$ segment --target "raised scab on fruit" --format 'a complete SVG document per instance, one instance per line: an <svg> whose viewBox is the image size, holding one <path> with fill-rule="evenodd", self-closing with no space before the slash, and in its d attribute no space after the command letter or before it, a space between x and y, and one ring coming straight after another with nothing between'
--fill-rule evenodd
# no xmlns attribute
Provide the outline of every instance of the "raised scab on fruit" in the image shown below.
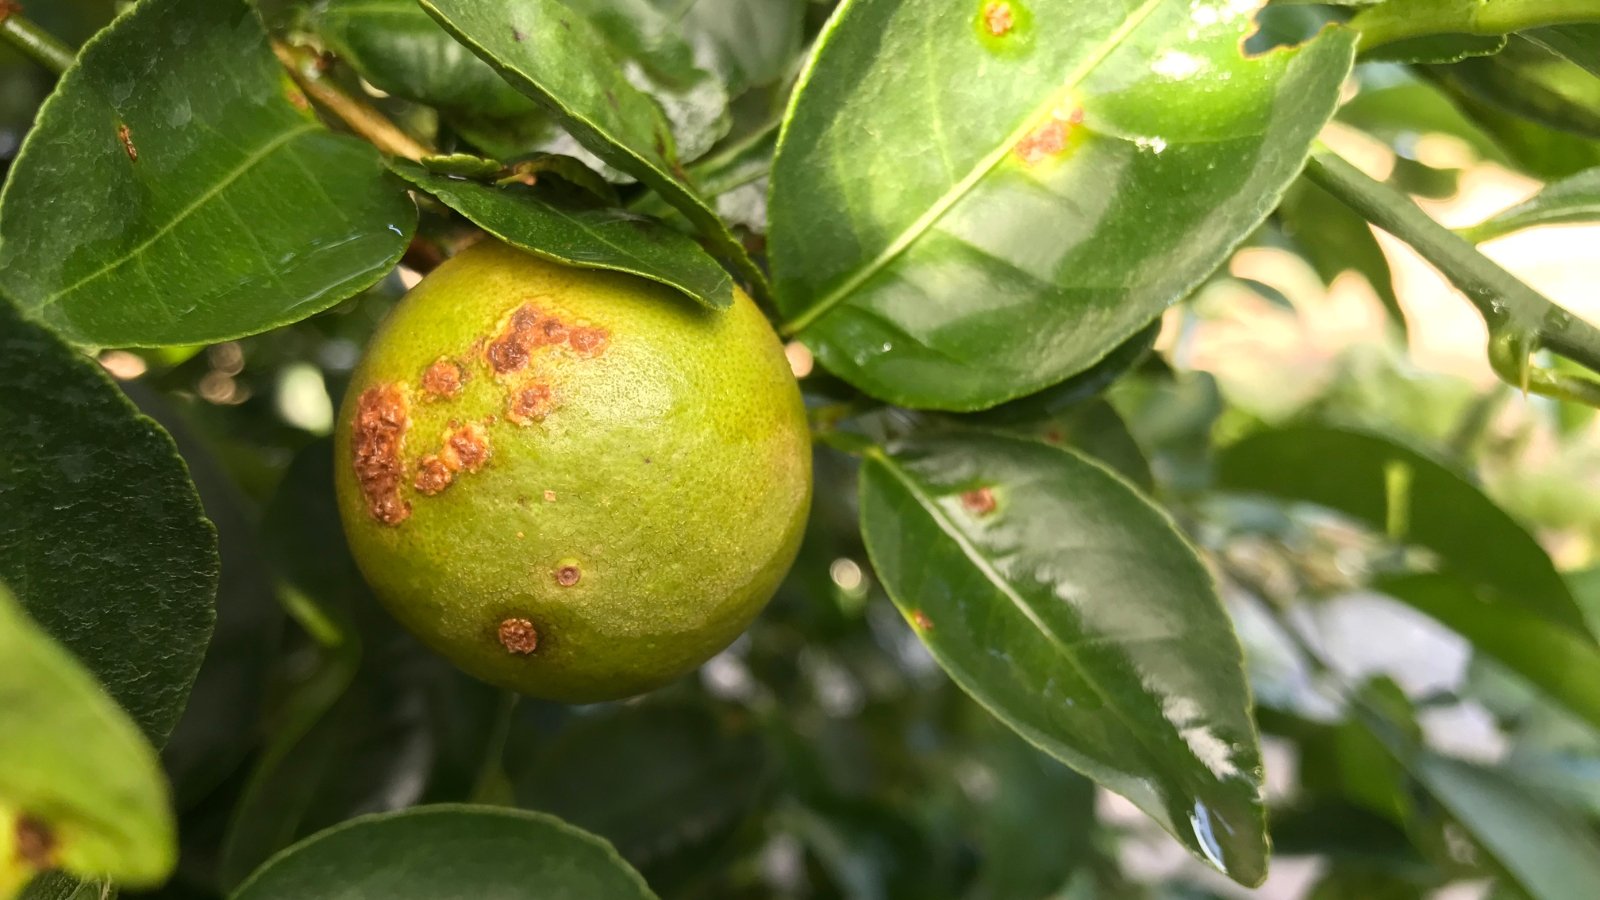
<svg viewBox="0 0 1600 900"><path fill-rule="evenodd" d="M405 473L402 455L408 422L406 399L399 387L393 384L380 384L366 389L359 397L352 434L354 471L369 513L384 525L398 525L411 515L411 504L401 499L399 492Z"/></svg>
<svg viewBox="0 0 1600 900"><path fill-rule="evenodd" d="M569 327L557 317L545 314L531 304L525 303L511 312L497 336L486 345L485 352L486 360L494 373L503 376L516 372L526 367L533 352L543 347L559 344L569 339Z"/></svg>
<svg viewBox="0 0 1600 900"><path fill-rule="evenodd" d="M455 471L478 472L490 457L491 450L487 433L483 426L477 423L469 423L455 428L447 434L439 455L446 465Z"/></svg>
<svg viewBox="0 0 1600 900"><path fill-rule="evenodd" d="M468 373L460 364L449 358L441 358L429 366L424 372L421 381L422 388L426 395L433 399L449 399L457 396L461 393Z"/></svg>
<svg viewBox="0 0 1600 900"><path fill-rule="evenodd" d="M437 495L450 486L454 479L454 472L439 455L429 454L419 461L414 486L417 491L429 496Z"/></svg>
<svg viewBox="0 0 1600 900"><path fill-rule="evenodd" d="M550 386L543 382L536 382L513 390L508 399L505 417L521 427L544 420L553 409L553 396Z"/></svg>
<svg viewBox="0 0 1600 900"><path fill-rule="evenodd" d="M520 655L530 655L536 651L539 641L539 635L534 625L529 619L517 617L504 619L498 626L497 635L500 644L510 653Z"/></svg>

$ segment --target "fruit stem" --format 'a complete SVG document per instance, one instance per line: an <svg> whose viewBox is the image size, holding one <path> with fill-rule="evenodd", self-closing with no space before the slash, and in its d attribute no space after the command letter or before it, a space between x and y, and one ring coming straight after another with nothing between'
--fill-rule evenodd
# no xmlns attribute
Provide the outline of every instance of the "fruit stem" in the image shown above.
<svg viewBox="0 0 1600 900"><path fill-rule="evenodd" d="M306 48L292 46L274 39L272 49L290 75L305 93L339 119L355 133L371 143L384 153L414 161L433 154L432 150L407 134L370 104L347 93L321 74L323 66L321 57Z"/></svg>
<svg viewBox="0 0 1600 900"><path fill-rule="evenodd" d="M58 76L64 73L75 61L75 53L71 48L22 15L22 5L14 0L0 0L0 37L37 63Z"/></svg>

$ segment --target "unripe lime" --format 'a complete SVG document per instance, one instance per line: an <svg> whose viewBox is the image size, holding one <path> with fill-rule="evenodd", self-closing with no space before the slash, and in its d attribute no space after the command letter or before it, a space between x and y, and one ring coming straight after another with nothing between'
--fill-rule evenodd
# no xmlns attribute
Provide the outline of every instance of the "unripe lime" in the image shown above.
<svg viewBox="0 0 1600 900"><path fill-rule="evenodd" d="M376 333L346 395L336 434L337 497L351 548L362 571L392 614L417 636L471 675L530 695L576 703L619 698L654 688L697 667L740 634L770 598L797 553L811 493L810 444L803 404L778 340L756 306L738 290L731 310L701 310L667 288L635 277L555 265L487 240L441 265L404 298Z"/></svg>

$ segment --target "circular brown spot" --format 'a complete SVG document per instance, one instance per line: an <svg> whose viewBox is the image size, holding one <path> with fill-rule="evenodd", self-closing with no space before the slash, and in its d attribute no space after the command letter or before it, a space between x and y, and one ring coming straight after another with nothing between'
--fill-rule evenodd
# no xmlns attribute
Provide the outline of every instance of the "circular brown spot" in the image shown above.
<svg viewBox="0 0 1600 900"><path fill-rule="evenodd" d="M55 867L55 852L57 848L57 837L49 825L32 816L22 813L15 821L15 845L17 857L30 867L38 871Z"/></svg>
<svg viewBox="0 0 1600 900"><path fill-rule="evenodd" d="M525 618L507 618L499 624L497 634L499 642L508 652L519 655L530 655L538 648L539 636L532 622Z"/></svg>
<svg viewBox="0 0 1600 900"><path fill-rule="evenodd" d="M421 385L426 394L432 398L439 399L453 398L461 393L466 376L466 370L455 361L447 358L441 358L433 363L424 371L421 381Z"/></svg>
<svg viewBox="0 0 1600 900"><path fill-rule="evenodd" d="M1012 30L1015 20L1011 4L1002 0L992 0L984 4L982 13L984 26L990 35L997 37L1003 36Z"/></svg>
<svg viewBox="0 0 1600 900"><path fill-rule="evenodd" d="M933 629L933 623L921 609L913 610L912 619L916 628L922 631L928 631Z"/></svg>
<svg viewBox="0 0 1600 900"><path fill-rule="evenodd" d="M545 502L555 502L557 498L555 491L551 490L545 490L543 494Z"/></svg>
<svg viewBox="0 0 1600 900"><path fill-rule="evenodd" d="M555 572L555 578L558 584L564 587L570 587L575 585L581 580L582 574L580 567L574 563L568 563L558 567Z"/></svg>
<svg viewBox="0 0 1600 900"><path fill-rule="evenodd" d="M990 514L997 508L997 501L991 488L983 487L967 491L961 494L961 502L964 508L972 514L981 516Z"/></svg>

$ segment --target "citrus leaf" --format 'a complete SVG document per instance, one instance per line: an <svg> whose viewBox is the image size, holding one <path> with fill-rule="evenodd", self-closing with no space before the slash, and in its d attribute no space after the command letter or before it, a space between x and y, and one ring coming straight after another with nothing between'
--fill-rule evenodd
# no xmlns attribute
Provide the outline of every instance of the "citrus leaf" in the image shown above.
<svg viewBox="0 0 1600 900"><path fill-rule="evenodd" d="M392 168L403 178L432 195L485 230L515 246L558 263L631 273L672 287L693 300L716 310L732 306L732 278L690 237L652 219L620 209L565 202L521 184L494 186L430 172L414 164L396 161Z"/></svg>
<svg viewBox="0 0 1600 900"><path fill-rule="evenodd" d="M77 875L108 877L133 886L153 886L165 878L176 862L176 827L164 779L153 749L138 728L66 649L31 621L6 588L0 584L0 740L0 897L9 897L38 870L60 868Z"/></svg>
<svg viewBox="0 0 1600 900"><path fill-rule="evenodd" d="M829 22L788 113L772 173L770 244L775 287L787 334L800 334L827 368L874 396L906 406L975 410L1039 390L1089 367L1202 282L1266 216L1299 171L1353 61L1353 35L1335 28L1303 46L1246 59L1240 42L1255 28L1249 8L1171 0L1106 3L1093 0L1047 0L951 5L941 0L848 0Z"/></svg>
<svg viewBox="0 0 1600 900"><path fill-rule="evenodd" d="M1563 900L1590 895L1600 880L1600 841L1582 818L1512 778L1508 773L1426 752L1405 752L1387 742L1393 755L1525 895L1535 900Z"/></svg>
<svg viewBox="0 0 1600 900"><path fill-rule="evenodd" d="M801 50L806 3L802 0L766 0L760 4L745 0L695 0L685 9L681 0L648 0L655 6L664 8L678 15L677 25L700 55L709 56L709 64L723 79L732 97L748 88L777 82L787 74Z"/></svg>
<svg viewBox="0 0 1600 900"><path fill-rule="evenodd" d="M1530 199L1500 212L1484 222L1465 231L1464 236L1475 242L1481 242L1528 228L1544 225L1600 221L1600 166L1548 184Z"/></svg>
<svg viewBox="0 0 1600 900"><path fill-rule="evenodd" d="M1584 68L1600 78L1600 24L1574 24L1535 29L1524 32L1522 36Z"/></svg>
<svg viewBox="0 0 1600 900"><path fill-rule="evenodd" d="M592 64L611 55L604 36L586 19L556 0L515 0L489 4L468 0L420 0L424 8L451 33L497 70L503 78L554 113L577 141L608 164L630 173L670 201L759 292L766 281L735 236L687 180L664 114L651 98L628 82L619 67Z"/></svg>
<svg viewBox="0 0 1600 900"><path fill-rule="evenodd" d="M488 807L441 805L357 818L314 835L269 861L232 895L232 900L477 900L487 897L536 896L545 900L654 900L655 895L606 841L545 814Z"/></svg>
<svg viewBox="0 0 1600 900"><path fill-rule="evenodd" d="M1372 588L1404 602L1466 637L1477 651L1496 660L1534 684L1554 702L1600 728L1600 649L1591 641L1524 611L1507 605L1483 602L1470 587L1451 577L1435 574L1408 574L1379 578Z"/></svg>
<svg viewBox="0 0 1600 900"><path fill-rule="evenodd" d="M1287 500L1308 502L1344 513L1403 542L1421 545L1436 553L1445 568L1483 590L1486 602L1528 611L1593 643L1582 612L1545 551L1528 531L1461 474L1422 453L1374 433L1318 425L1304 425L1257 432L1223 449L1217 461L1217 484L1224 489L1265 494Z"/></svg>
<svg viewBox="0 0 1600 900"><path fill-rule="evenodd" d="M891 597L937 660L964 690L1035 745L1138 805L1187 846L1242 883L1256 884L1265 876L1267 849L1260 792L1262 771L1238 643L1205 567L1168 518L1119 478L1077 454L1028 440L992 434L919 437L868 453L861 470L861 524L870 558Z"/></svg>
<svg viewBox="0 0 1600 900"><path fill-rule="evenodd" d="M1592 73L1535 43L1514 36L1505 51L1492 57L1467 60L1456 65L1432 69L1433 76L1490 106L1551 128L1590 139L1600 138L1600 83Z"/></svg>
<svg viewBox="0 0 1600 900"><path fill-rule="evenodd" d="M199 499L169 436L132 406L93 361L80 357L45 329L24 320L0 297L0 579L8 582L32 618L78 656L156 744L162 744L181 713L211 636L218 568L215 531L203 516Z"/></svg>
<svg viewBox="0 0 1600 900"><path fill-rule="evenodd" d="M42 109L0 195L0 283L24 312L78 343L127 346L203 343L262 331L304 318L366 288L390 271L405 249L415 222L416 210L369 145L322 128L267 46L267 34L244 0L144 0L88 43Z"/></svg>
<svg viewBox="0 0 1600 900"><path fill-rule="evenodd" d="M413 0L332 0L315 12L313 23L318 34L332 51L356 69L364 79L386 92L447 111L497 117L531 114L537 108L534 102L509 85L488 65L449 35Z"/></svg>

